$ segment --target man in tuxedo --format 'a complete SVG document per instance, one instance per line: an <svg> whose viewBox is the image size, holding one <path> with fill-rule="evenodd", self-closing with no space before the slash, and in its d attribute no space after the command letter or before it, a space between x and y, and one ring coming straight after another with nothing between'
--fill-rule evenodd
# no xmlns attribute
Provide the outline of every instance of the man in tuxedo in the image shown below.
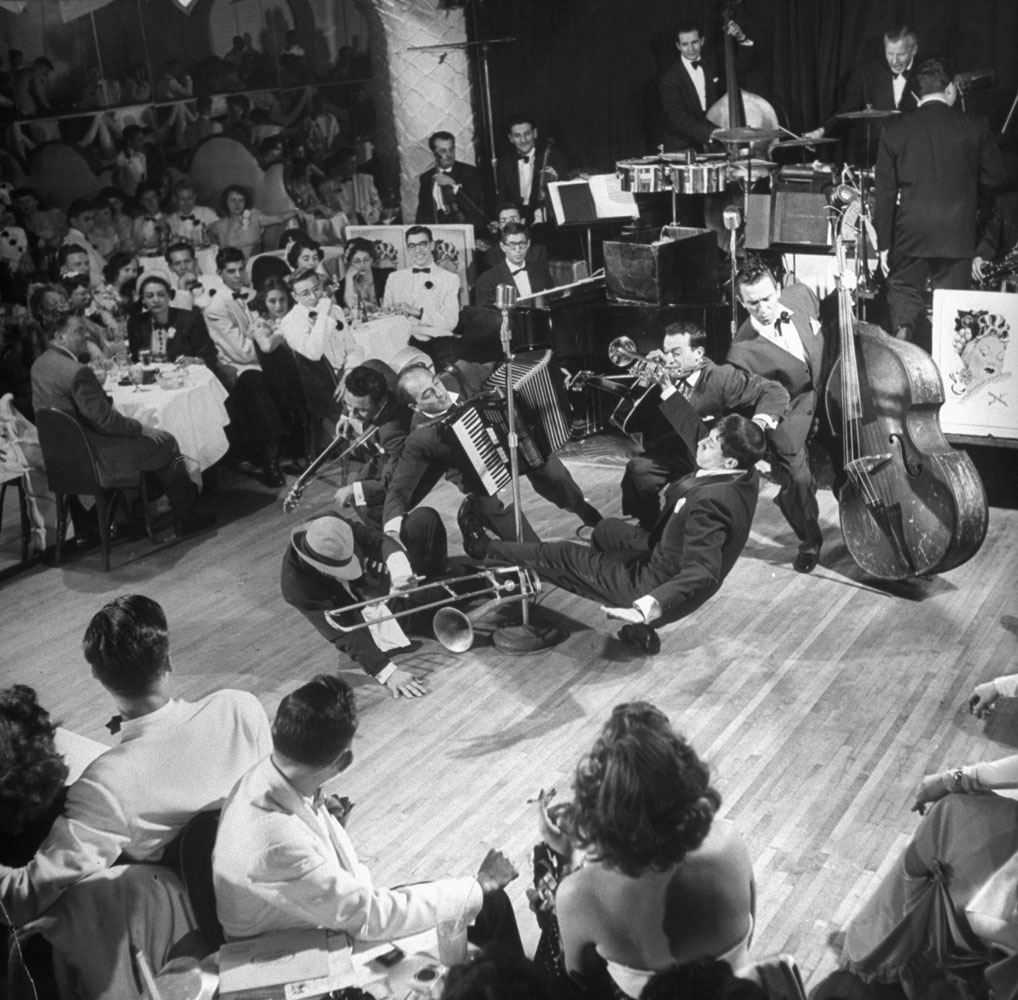
<svg viewBox="0 0 1018 1000"><path fill-rule="evenodd" d="M472 224L479 235L484 233L486 222L480 174L476 167L456 160L455 138L450 132L440 131L430 135L429 144L436 164L420 176L418 206L415 222L419 224Z"/></svg>
<svg viewBox="0 0 1018 1000"><path fill-rule="evenodd" d="M541 146L538 142L538 132L532 115L520 114L508 121L508 137L512 148L497 159L496 176L499 200L514 202L523 208L523 221L531 225L550 221L546 203L546 183L564 179L567 167L564 156L547 141Z"/></svg>
<svg viewBox="0 0 1018 1000"><path fill-rule="evenodd" d="M460 306L459 302L460 280L456 274L436 264L433 254L434 240L431 230L425 226L415 225L406 230L405 239L411 267L397 270L390 274L383 293L383 309L405 315L411 324L411 343L429 355L438 366L452 359L454 352L454 330L459 320Z"/></svg>
<svg viewBox="0 0 1018 1000"><path fill-rule="evenodd" d="M476 282L474 292L475 306L495 308L498 284L514 285L520 298L552 287L552 280L546 261L542 266L527 259L531 244L529 232L524 224L510 221L501 231L500 242L504 255L503 261L482 274Z"/></svg>
<svg viewBox="0 0 1018 1000"><path fill-rule="evenodd" d="M875 176L875 219L881 263L888 278L887 302L892 330L902 339L914 340L929 351L932 334L925 319L925 287L962 289L970 287L972 261L976 254L978 197L1004 184L1007 178L1004 160L985 120L969 118L953 109L958 94L952 71L944 59L928 59L918 68L919 107L911 114L887 124L881 137Z"/></svg>
<svg viewBox="0 0 1018 1000"><path fill-rule="evenodd" d="M814 294L803 285L792 285L780 290L768 267L752 260L736 274L736 292L749 317L739 328L727 355L727 363L782 385L791 399L778 427L768 433L772 470L780 488L775 501L799 540L799 550L793 561L794 570L808 574L817 566L823 539L816 496L816 484L808 464L807 441L816 417L818 399L823 385L823 338L818 317L819 306Z"/></svg>
<svg viewBox="0 0 1018 1000"><path fill-rule="evenodd" d="M665 510L650 532L616 518L603 520L594 530L591 548L566 541L533 544L493 540L484 532L481 520L470 502L461 507L459 520L466 553L477 560L521 565L536 571L541 578L587 599L601 601L608 617L626 622L618 637L653 654L661 648L653 625L670 623L690 614L717 592L747 543L760 488L755 466L765 452L764 432L756 423L734 413L720 419L707 436L697 440L700 418L680 395L680 435L696 453L697 471L680 479L667 490Z"/></svg>
<svg viewBox="0 0 1018 1000"><path fill-rule="evenodd" d="M847 80L843 98L834 115L821 127L804 134L809 138L838 137L844 135L852 123L839 118L838 114L871 108L876 110L909 112L915 109L918 103L917 64L915 56L918 48L918 35L911 27L901 25L888 29L884 35L884 55L864 62L855 68ZM859 142L853 144L852 152L856 162L864 166L871 165L884 121L874 120L867 126L863 122L857 131L860 136ZM872 145L867 149L864 145L867 134Z"/></svg>
<svg viewBox="0 0 1018 1000"><path fill-rule="evenodd" d="M694 150L702 153L719 126L707 118L707 112L724 90L719 67L709 52L704 52L704 39L702 27L696 21L684 21L677 26L676 47L681 57L664 73L658 86L665 119L664 145L666 151Z"/></svg>
<svg viewBox="0 0 1018 1000"><path fill-rule="evenodd" d="M644 451L628 461L621 485L623 514L637 518L640 526L650 531L659 516L659 494L664 486L696 470L696 456L680 436L682 400L687 400L701 420L698 432L700 439L710 431L707 422L734 411L749 416L767 432L776 428L789 403L789 393L778 383L727 364L717 365L706 357L706 332L695 323L672 323L666 326L662 350L649 352L648 359L663 363L660 392L655 401L648 398L641 407L651 409L639 426L643 433Z"/></svg>
<svg viewBox="0 0 1018 1000"><path fill-rule="evenodd" d="M481 273L497 265L506 258L501 245L501 234L507 224L523 222L523 213L517 202L505 201L498 204L495 220L489 224L489 231L494 233L498 238L485 252L482 259L483 267ZM548 268L548 251L543 245L535 241L532 234L530 244L526 257L527 266L533 264L540 268Z"/></svg>

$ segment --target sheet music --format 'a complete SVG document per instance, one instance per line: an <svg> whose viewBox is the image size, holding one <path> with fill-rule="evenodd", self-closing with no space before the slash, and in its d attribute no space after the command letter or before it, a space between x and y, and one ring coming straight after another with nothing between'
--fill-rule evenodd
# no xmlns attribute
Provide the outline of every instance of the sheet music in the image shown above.
<svg viewBox="0 0 1018 1000"><path fill-rule="evenodd" d="M588 176L588 181L596 212L598 218L638 218L639 212L633 193L622 190L620 177L614 173Z"/></svg>

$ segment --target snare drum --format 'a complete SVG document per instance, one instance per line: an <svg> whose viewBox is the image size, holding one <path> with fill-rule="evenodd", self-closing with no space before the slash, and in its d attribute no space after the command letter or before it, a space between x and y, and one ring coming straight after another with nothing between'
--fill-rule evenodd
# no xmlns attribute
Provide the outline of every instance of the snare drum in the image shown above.
<svg viewBox="0 0 1018 1000"><path fill-rule="evenodd" d="M672 164L669 168L672 188L676 193L687 194L704 194L722 192L725 188L727 177L727 164L723 162L700 162L692 164Z"/></svg>
<svg viewBox="0 0 1018 1000"><path fill-rule="evenodd" d="M621 161L617 162L617 174L620 179L620 185L623 191L635 193L654 193L668 190L667 185L667 176L664 163L656 158L645 158L636 160Z"/></svg>

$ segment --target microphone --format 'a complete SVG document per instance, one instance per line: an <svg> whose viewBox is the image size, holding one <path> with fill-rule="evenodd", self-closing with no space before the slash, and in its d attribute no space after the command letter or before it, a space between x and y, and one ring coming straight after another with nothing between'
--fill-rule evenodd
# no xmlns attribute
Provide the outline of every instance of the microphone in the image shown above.
<svg viewBox="0 0 1018 1000"><path fill-rule="evenodd" d="M496 289L496 307L503 312L509 310L515 306L518 296L518 290L514 284L499 284Z"/></svg>
<svg viewBox="0 0 1018 1000"><path fill-rule="evenodd" d="M741 214L739 208L734 205L727 205L723 211L723 222L726 230L731 231L737 230L741 222Z"/></svg>

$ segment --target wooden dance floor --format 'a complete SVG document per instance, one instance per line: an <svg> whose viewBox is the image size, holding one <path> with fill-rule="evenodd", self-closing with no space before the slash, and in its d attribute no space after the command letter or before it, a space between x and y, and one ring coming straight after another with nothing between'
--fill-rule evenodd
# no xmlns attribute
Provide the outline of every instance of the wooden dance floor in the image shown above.
<svg viewBox="0 0 1018 1000"><path fill-rule="evenodd" d="M349 829L379 884L474 872L488 847L502 847L521 871L510 889L528 950L538 937L524 897L537 823L527 799L551 785L567 796L572 769L614 704L643 698L660 706L710 763L723 799L722 813L736 823L749 843L759 891L753 953L791 952L812 985L835 967L828 941L906 842L918 819L908 808L923 773L1012 753L1018 742L1018 704L1003 704L986 724L968 716L965 701L974 683L1018 669L1018 510L993 507L986 542L975 560L941 577L879 588L864 580L842 545L833 495L819 494L826 543L818 571L805 577L790 569L795 540L772 502L776 487L765 484L748 546L720 593L693 616L662 631L663 652L648 659L620 644L596 605L547 587L541 603L559 614L568 634L560 646L538 655L514 659L492 648L485 624L472 651L454 656L429 639L410 662L427 677L432 694L415 702L394 701L376 683L345 667L362 707L354 764L339 787L356 802ZM30 683L64 726L104 742L112 707L82 658L79 644L88 619L106 600L124 593L142 592L162 602L169 618L175 691L190 699L227 686L254 691L271 717L280 697L317 672L335 670L338 657L278 593L279 566L292 526L326 506L337 483L328 477L312 483L297 514L282 514L282 497L237 472L225 472L217 495L220 521L214 533L154 551L146 540L115 546L111 573L103 575L97 550L59 569L37 566L1 584L3 683ZM620 449L597 439L571 447L565 461L592 501L608 515L619 514ZM524 508L543 539L562 537L575 528L571 516L547 505L524 483ZM460 495L445 483L431 497L450 528L450 549L460 552L455 517ZM1 555L6 563L16 558L17 503L8 499Z"/></svg>

